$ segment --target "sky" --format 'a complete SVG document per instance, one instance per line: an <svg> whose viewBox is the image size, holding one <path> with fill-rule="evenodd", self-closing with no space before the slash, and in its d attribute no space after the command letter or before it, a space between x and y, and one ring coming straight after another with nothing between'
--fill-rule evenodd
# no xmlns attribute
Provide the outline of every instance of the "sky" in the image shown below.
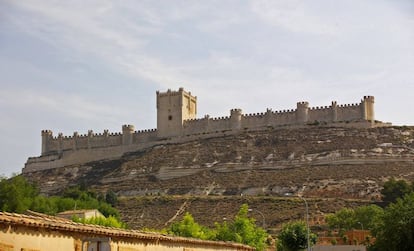
<svg viewBox="0 0 414 251"><path fill-rule="evenodd" d="M1 132L0 151L0 175L9 176L13 173L20 173L28 157L39 156L41 151L41 130L50 129L56 135L60 132L70 137L76 131L84 135L89 129L101 134L105 128L112 132L120 132L122 124L133 124L138 129L151 129L156 127L156 91L177 90L180 86L198 97L198 118L208 114L212 117L228 116L230 109L239 108L245 113L265 112L268 107L274 110L295 109L297 101L308 101L311 106L325 106L336 100L338 104L359 103L364 95L375 95L375 119L399 125L414 125L414 46L414 1L410 0L316 0L312 1L286 0L195 0L191 1L129 0L118 1L104 0L0 0L0 128Z"/></svg>

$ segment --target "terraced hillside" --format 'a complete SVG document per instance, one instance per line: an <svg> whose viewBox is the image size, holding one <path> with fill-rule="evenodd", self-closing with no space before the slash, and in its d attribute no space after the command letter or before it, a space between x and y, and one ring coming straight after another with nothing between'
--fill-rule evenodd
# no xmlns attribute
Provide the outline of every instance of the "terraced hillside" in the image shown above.
<svg viewBox="0 0 414 251"><path fill-rule="evenodd" d="M296 194L300 192L309 198L328 199L337 198L375 201L379 200L379 192L384 181L391 177L403 178L410 181L414 180L414 127L392 127L365 129L310 126L305 128L291 129L269 129L265 131L244 131L238 134L229 134L222 137L206 138L181 144L159 145L143 151L130 153L117 160L110 160L35 172L25 174L28 178L39 183L42 191L47 194L53 194L70 185L82 184L103 192L111 189L121 196L160 196L173 195L203 197L227 200L246 197L265 196L269 198L282 196L287 193ZM159 216L153 222L138 221L142 208L147 206L132 199L126 199L120 208L126 218L132 225L150 227L165 224L169 215ZM318 211L327 212L332 210L321 207ZM162 207L154 206L151 210L159 210L163 211ZM233 206L232 210L237 210L239 206ZM271 217L273 221L278 222L277 218Z"/></svg>
<svg viewBox="0 0 414 251"><path fill-rule="evenodd" d="M270 231L277 231L284 222L294 219L304 219L305 207L303 201L298 198L258 196L143 196L139 197L121 198L119 207L123 216L123 220L128 223L130 227L138 229L149 227L156 229L161 229L167 227L171 222L180 220L185 212L190 212L196 221L206 226L213 227L215 222L231 221L237 213L240 207L243 203L247 203L250 209L249 216L255 218L258 225ZM335 199L308 198L307 201L309 205L310 221L311 225L316 229L320 228L324 223L324 218L327 213L332 213L344 207L355 207L368 204L368 201Z"/></svg>

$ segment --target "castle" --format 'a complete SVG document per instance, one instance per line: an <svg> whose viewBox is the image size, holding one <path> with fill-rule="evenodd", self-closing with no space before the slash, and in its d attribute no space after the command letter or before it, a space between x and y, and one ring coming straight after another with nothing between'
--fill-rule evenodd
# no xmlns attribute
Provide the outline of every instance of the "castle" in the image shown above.
<svg viewBox="0 0 414 251"><path fill-rule="evenodd" d="M273 111L269 108L265 113L243 114L241 109L232 109L228 117L211 118L207 115L200 119L196 119L197 109L197 97L181 88L177 91L156 92L157 104L157 128L148 130L136 131L133 125L122 125L122 133L109 133L107 129L102 133L95 133L91 130L85 135L81 135L76 132L71 136L63 136L60 132L56 138L50 130L41 131L42 143L41 156L29 158L23 169L23 173L85 163L95 161L120 158L125 153L137 151L160 144L185 142L205 137L221 136L239 132L243 130L261 130L269 128L299 127L324 124L331 126L371 127L389 125L374 121L374 96L365 96L359 104L338 105L334 100L330 106L320 107L309 107L309 102L298 102L295 110Z"/></svg>

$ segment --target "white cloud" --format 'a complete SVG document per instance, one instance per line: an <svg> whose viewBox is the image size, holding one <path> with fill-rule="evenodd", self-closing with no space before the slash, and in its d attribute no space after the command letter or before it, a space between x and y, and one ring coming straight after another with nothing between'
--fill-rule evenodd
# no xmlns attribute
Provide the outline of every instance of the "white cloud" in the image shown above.
<svg viewBox="0 0 414 251"><path fill-rule="evenodd" d="M25 32L30 34L53 45L55 49L74 51L74 52L93 56L105 61L109 64L113 64L114 54L117 54L121 56L135 53L142 49L148 41L148 36L159 32L158 28L153 26L144 26L140 25L129 18L123 16L115 10L110 2L101 2L84 6L84 3L77 5L73 2L69 3L65 2L56 2L52 4L45 1L40 2L34 1L20 1L15 3L21 10L29 15L18 18L13 18L13 22ZM69 57L71 53L66 53Z"/></svg>
<svg viewBox="0 0 414 251"><path fill-rule="evenodd" d="M26 112L42 114L59 114L70 120L89 120L91 121L104 118L107 121L117 121L118 118L123 116L121 108L111 105L107 105L102 102L98 103L88 100L85 96L61 93L16 89L11 90L2 90L0 93L0 103L2 107L7 107L12 110L26 111ZM24 112L23 114L17 114L14 116L19 117L24 116Z"/></svg>
<svg viewBox="0 0 414 251"><path fill-rule="evenodd" d="M27 123L22 129L35 128L36 138L39 126L54 127L70 134L78 127L96 130L114 125L117 132L121 123L139 116L140 128L152 128L155 109L147 109L154 101L148 96L157 90L176 89L181 86L199 97L199 115L223 116L229 114L229 109L238 107L247 112L260 112L269 107L275 110L294 108L297 101L306 100L312 105L325 105L335 99L341 103L355 102L368 93L378 97L378 109L389 110L393 120L410 121L409 117L397 107L412 107L409 97L414 85L414 30L413 5L408 1L301 1L297 0L207 1L132 1L112 1L108 0L72 1L32 0L22 1L7 0L0 3L0 44L0 72L3 78L0 94L0 109L8 117L2 120L5 126ZM379 120L385 114L380 112Z"/></svg>
<svg viewBox="0 0 414 251"><path fill-rule="evenodd" d="M298 0L254 0L251 4L252 11L261 19L268 24L274 26L279 27L288 31L293 32L306 33L318 35L334 35L338 32L334 22L329 22L321 15L327 15L320 10L315 10L309 7L310 3L306 1ZM313 5L317 5L314 2Z"/></svg>

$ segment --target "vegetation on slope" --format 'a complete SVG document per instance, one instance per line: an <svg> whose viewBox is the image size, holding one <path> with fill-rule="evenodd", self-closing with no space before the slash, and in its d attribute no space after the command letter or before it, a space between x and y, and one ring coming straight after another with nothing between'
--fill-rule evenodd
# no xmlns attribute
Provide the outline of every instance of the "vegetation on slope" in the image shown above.
<svg viewBox="0 0 414 251"><path fill-rule="evenodd" d="M393 194L400 194L403 198L395 198L396 201L383 208L376 205L366 205L353 208L343 208L334 213L327 216L326 221L330 230L338 232L341 237L346 238L345 231L357 229L370 230L373 237L368 236L363 243L368 246L370 250L376 251L389 250L414 250L414 242L412 238L414 226L414 193L411 185L403 181L390 180L386 182L382 191L384 198L391 190ZM173 223L166 232L176 235L211 240L222 240L239 242L253 246L260 250L266 247L267 242L266 233L263 229L257 227L254 219L247 216L248 209L247 204L243 204L235 218L228 224L226 220L222 224L217 223L211 228L202 225L196 222L190 213L186 213L180 222ZM306 224L302 221L290 221L282 226L281 230L277 236L277 244L278 250L291 251L307 249L307 229ZM311 246L315 244L317 236L310 231L310 240ZM373 244L372 239L378 241Z"/></svg>
<svg viewBox="0 0 414 251"><path fill-rule="evenodd" d="M303 250L308 247L308 235L307 237L308 232L307 225L302 221L294 221L283 225L282 229L278 236L277 251L294 251ZM310 247L316 243L317 237L315 233L309 233L309 241Z"/></svg>
<svg viewBox="0 0 414 251"><path fill-rule="evenodd" d="M392 203L388 206L385 209L379 225L373 229L373 233L377 240L371 250L380 251L414 250L414 192L406 195L402 198L397 199L395 203Z"/></svg>
<svg viewBox="0 0 414 251"><path fill-rule="evenodd" d="M326 221L330 229L337 229L340 234L353 229L360 229L371 230L376 228L381 221L381 219L384 213L382 208L378 206L374 205L370 205L366 206L362 206L354 209L350 208L344 208L340 210L335 213L326 216Z"/></svg>
<svg viewBox="0 0 414 251"><path fill-rule="evenodd" d="M257 224L266 229L271 233L275 233L279 230L281 225L289 220L296 220L303 219L305 211L305 206L302 199L291 197L249 196L140 196L136 197L124 197L120 199L117 207L120 211L123 221L127 222L130 227L138 229L147 228L151 229L156 228L160 229L168 226L170 221L177 212L181 211L191 213L200 224L213 228L215 222L221 222L223 218L232 219L242 204L248 204L253 211L249 211L249 216L257 219ZM345 207L354 208L363 205L367 205L371 201L347 200L341 199L307 198L311 217L318 218L322 218L324 214L332 213ZM182 214L177 217L177 220L181 220Z"/></svg>
<svg viewBox="0 0 414 251"><path fill-rule="evenodd" d="M377 200L379 196L378 192L386 177L403 177L409 180L414 180L412 172L414 149L414 128L404 128L398 127L365 129L347 128L312 127L299 129L271 129L264 131L243 131L236 135L229 135L221 137L200 139L178 144L166 144L127 154L117 160L108 160L23 174L31 181L36 181L40 184L42 193L52 195L69 186L86 184L98 191L106 192L108 186L120 196L143 195L198 195L202 194L217 195L258 195L279 196L287 192L295 193L305 185L304 196L315 197Z"/></svg>
<svg viewBox="0 0 414 251"><path fill-rule="evenodd" d="M215 223L215 228L210 228L201 225L194 221L192 215L187 212L181 221L173 224L168 228L168 233L180 236L198 238L206 240L231 241L241 243L255 247L258 251L265 250L266 246L267 235L266 231L255 224L255 219L248 217L248 204L243 204L234 219L229 224L226 220L222 223Z"/></svg>
<svg viewBox="0 0 414 251"><path fill-rule="evenodd" d="M383 188L381 191L382 197L384 202L388 203L395 202L398 198L402 198L403 196L412 192L414 192L414 181L411 185L404 180L397 180L393 178L391 178L391 179L384 183Z"/></svg>
<svg viewBox="0 0 414 251"><path fill-rule="evenodd" d="M384 184L382 194L389 204L384 209L380 207L373 205L359 207L355 209L344 208L326 217L327 222L330 229L335 229L342 233L347 230L356 229L361 229L370 230L376 240L373 245L369 245L370 241L366 242L369 246L369 250L375 251L414 250L414 188L414 184L409 184L403 180L398 181L391 179Z"/></svg>
<svg viewBox="0 0 414 251"><path fill-rule="evenodd" d="M98 225L109 227L124 228L124 229L128 227L127 226L124 222L122 222L115 217L111 215L107 217L100 217L82 218L75 216L71 217L73 221L85 224L89 224Z"/></svg>
<svg viewBox="0 0 414 251"><path fill-rule="evenodd" d="M120 215L117 209L113 207L117 202L116 196L113 192L109 192L105 195L101 194L97 194L91 191L88 191L79 187L74 187L66 189L61 196L52 196L48 197L40 194L38 188L34 185L30 183L22 176L15 176L9 179L4 178L0 180L0 211L22 213L28 210L30 210L51 215L55 215L60 212L77 209L98 209L108 220L104 221L97 219L88 223L100 223L105 222L106 225L113 221L112 227L125 226L125 224L119 222Z"/></svg>

